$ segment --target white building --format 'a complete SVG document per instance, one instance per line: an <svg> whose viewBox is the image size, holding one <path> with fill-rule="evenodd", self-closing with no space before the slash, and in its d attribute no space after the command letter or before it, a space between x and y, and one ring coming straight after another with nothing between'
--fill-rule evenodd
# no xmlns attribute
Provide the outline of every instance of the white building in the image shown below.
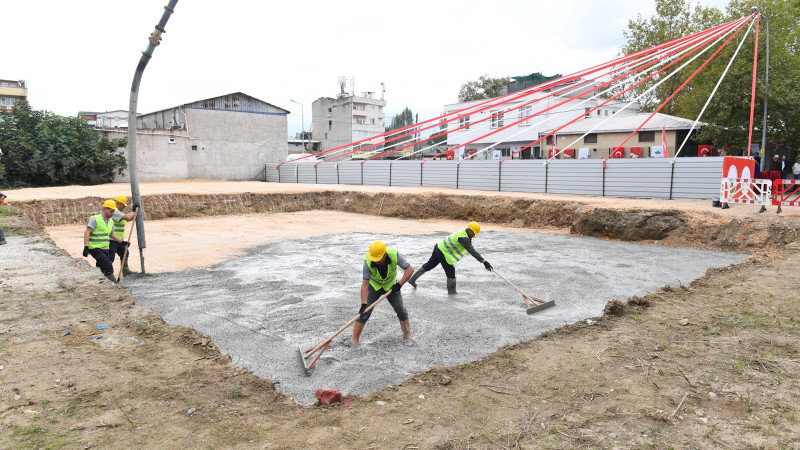
<svg viewBox="0 0 800 450"><path fill-rule="evenodd" d="M590 90L592 85L587 83L575 87L558 95L552 95L553 92L565 89L565 84L526 96L521 92L515 92L504 98L500 98L445 105L444 109L445 115L464 110L446 119L459 118L448 122L447 145L452 146L464 145L464 154L476 153L476 159L490 159L495 152L499 150L503 158L538 140L542 131L557 128L575 119L586 117L608 117L620 110L620 115L636 114L639 109L638 103L634 103L623 110L627 102L613 101L590 113L591 110L602 103L604 99L592 98L592 93L582 95L574 99L569 99L581 92ZM541 149L547 146L542 141L517 154L515 158L543 158ZM501 105L496 104L507 99L512 99ZM480 151L492 147L489 151ZM505 126L509 128L498 131Z"/></svg>
<svg viewBox="0 0 800 450"><path fill-rule="evenodd" d="M128 129L128 116L129 112L126 110L114 110L116 111L96 112L80 112L79 114L86 118L88 125L93 128L100 129Z"/></svg>
<svg viewBox="0 0 800 450"><path fill-rule="evenodd" d="M382 98L378 100L373 92L364 92L359 96L342 93L335 99L327 97L319 98L312 103L312 140L320 142L320 150L326 150L334 148L385 133L384 118L384 109L387 102Z"/></svg>

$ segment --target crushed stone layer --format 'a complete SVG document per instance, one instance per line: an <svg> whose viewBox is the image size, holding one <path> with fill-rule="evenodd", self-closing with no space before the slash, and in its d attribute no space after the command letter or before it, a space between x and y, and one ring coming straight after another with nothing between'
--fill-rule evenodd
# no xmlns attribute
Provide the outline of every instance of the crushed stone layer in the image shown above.
<svg viewBox="0 0 800 450"><path fill-rule="evenodd" d="M645 295L666 285L678 287L704 275L709 268L741 263L748 254L624 243L533 232L486 231L473 241L477 249L503 275L530 295L554 300L557 306L528 316L520 294L494 273L489 272L469 255L456 266L459 294L447 296L444 272L438 267L420 278L417 291L407 285L402 291L416 346L404 347L400 326L388 301L379 304L366 325L358 347L343 345L351 337L351 328L339 335L322 355L310 377L305 376L297 350L315 347L359 312L362 258L372 240L379 239L402 252L417 269L428 259L436 242L448 234L411 235L352 233L288 239L253 249L249 254L206 268L125 278L123 283L131 289L138 305L151 306L169 323L191 327L211 337L222 353L230 353L234 363L276 383L276 389L303 405L315 403L314 391L322 387L340 389L343 393L363 396L401 382L433 366L451 366L473 361L509 344L528 340L548 331L601 314L607 301Z"/></svg>

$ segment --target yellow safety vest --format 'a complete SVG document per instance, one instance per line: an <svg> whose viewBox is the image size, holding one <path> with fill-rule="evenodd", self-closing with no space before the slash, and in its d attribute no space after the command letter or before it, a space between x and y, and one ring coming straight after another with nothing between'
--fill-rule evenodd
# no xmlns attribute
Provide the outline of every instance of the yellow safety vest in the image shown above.
<svg viewBox="0 0 800 450"><path fill-rule="evenodd" d="M370 270L371 276L369 283L376 291L383 288L383 290L388 292L397 281L397 250L392 248L387 248L387 254L389 257L387 272L385 277L381 276L375 263L369 259L369 254L365 254L365 259Z"/></svg>
<svg viewBox="0 0 800 450"><path fill-rule="evenodd" d="M444 255L447 263L453 265L459 261L467 252L464 246L458 242L458 239L462 237L468 237L466 228L461 230L453 233L442 241L440 241L437 245Z"/></svg>
<svg viewBox="0 0 800 450"><path fill-rule="evenodd" d="M110 233L113 228L113 221L109 220L108 224L102 214L98 214L94 216L96 223L95 227L90 234L88 247L91 249L102 248L108 249L109 245Z"/></svg>
<svg viewBox="0 0 800 450"><path fill-rule="evenodd" d="M123 219L118 222L114 222L113 232L119 237L124 240L125 236L126 220Z"/></svg>

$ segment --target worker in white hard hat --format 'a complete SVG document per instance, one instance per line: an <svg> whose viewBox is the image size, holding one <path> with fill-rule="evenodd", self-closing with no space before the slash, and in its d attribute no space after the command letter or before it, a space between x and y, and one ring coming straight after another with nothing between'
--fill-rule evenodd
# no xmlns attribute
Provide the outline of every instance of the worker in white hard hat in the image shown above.
<svg viewBox="0 0 800 450"><path fill-rule="evenodd" d="M435 245L430 259L415 273L408 282L416 289L416 282L419 277L426 272L431 270L441 263L447 278L447 286L448 294L456 294L456 282L455 269L454 265L464 256L469 253L485 267L489 272L493 269L492 265L475 250L471 242L473 237L479 236L480 228L479 223L473 221L468 224L466 228L453 233L446 238Z"/></svg>
<svg viewBox="0 0 800 450"><path fill-rule="evenodd" d="M133 211L125 213L124 210L128 202L127 196L119 195L114 198L115 205L115 210L112 216L112 221L114 222L113 233L122 239L122 243L118 243L114 240L110 238L109 243L109 260L113 263L117 254L123 263L122 272L124 276L133 273L128 266L128 260L125 256L125 251L129 248L130 242L126 240L126 222L134 219L138 208L134 207Z"/></svg>
<svg viewBox="0 0 800 450"><path fill-rule="evenodd" d="M409 318L400 292L402 285L406 283L412 275L414 271L413 267L409 264L403 255L393 248L389 248L381 241L375 241L370 245L362 270L361 303L359 311L360 316L354 324L351 345L357 345L365 324L371 315L372 311L364 312L367 308L387 292L392 293L386 298L393 308L400 322L405 346L410 346L414 345L411 335ZM401 280L397 280L397 267L401 267L404 271Z"/></svg>
<svg viewBox="0 0 800 450"><path fill-rule="evenodd" d="M116 204L114 200L106 200L102 205L102 209L100 213L90 217L89 221L84 233L84 248L82 254L85 257L92 256L96 261L96 266L100 268L104 276L114 283L118 282L113 273L113 266L109 256L109 244L110 240L121 243L122 239L113 233L113 229L114 223L111 217L116 209Z"/></svg>

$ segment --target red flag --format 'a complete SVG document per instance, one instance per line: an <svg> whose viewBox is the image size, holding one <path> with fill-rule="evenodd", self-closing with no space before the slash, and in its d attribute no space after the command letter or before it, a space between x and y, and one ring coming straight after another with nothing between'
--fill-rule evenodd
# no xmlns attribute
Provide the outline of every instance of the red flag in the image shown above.
<svg viewBox="0 0 800 450"><path fill-rule="evenodd" d="M663 126L662 131L662 141L664 153L664 157L669 157L666 132L665 126Z"/></svg>

